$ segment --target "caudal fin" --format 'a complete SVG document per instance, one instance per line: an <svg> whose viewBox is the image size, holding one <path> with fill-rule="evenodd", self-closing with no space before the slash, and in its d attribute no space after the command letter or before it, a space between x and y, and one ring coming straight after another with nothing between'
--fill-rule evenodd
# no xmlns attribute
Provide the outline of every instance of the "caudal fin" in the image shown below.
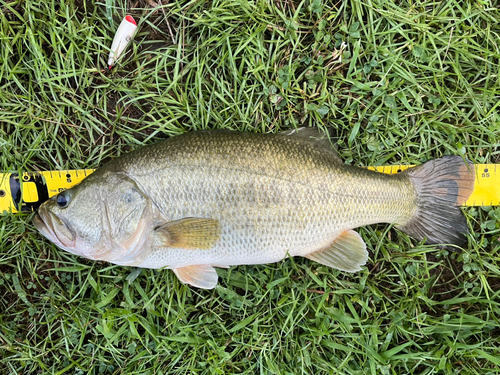
<svg viewBox="0 0 500 375"><path fill-rule="evenodd" d="M474 190L475 172L474 165L469 162L465 163L460 156L446 156L439 159L433 160L414 168L409 169L404 172L409 176L417 190L418 198L417 210L411 220L398 228L419 240L426 238L428 243L461 245L465 242L468 231L467 222L459 207L464 204Z"/></svg>

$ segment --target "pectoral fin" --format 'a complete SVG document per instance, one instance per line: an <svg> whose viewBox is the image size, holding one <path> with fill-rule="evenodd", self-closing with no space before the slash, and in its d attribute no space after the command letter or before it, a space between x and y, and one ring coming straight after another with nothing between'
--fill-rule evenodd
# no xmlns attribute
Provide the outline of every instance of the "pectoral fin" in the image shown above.
<svg viewBox="0 0 500 375"><path fill-rule="evenodd" d="M214 268L210 265L195 265L172 269L181 282L200 288L205 289L213 289L217 284L218 276Z"/></svg>
<svg viewBox="0 0 500 375"><path fill-rule="evenodd" d="M358 233L352 230L347 230L334 240L332 244L325 248L307 255L305 257L324 265L344 271L351 272L355 272L361 270L361 266L365 264L368 258L368 254L365 243Z"/></svg>
<svg viewBox="0 0 500 375"><path fill-rule="evenodd" d="M220 237L220 226L219 221L214 219L194 218L185 218L183 219L167 223L155 229L157 232L161 232L165 239L165 246L187 249L208 249L215 245Z"/></svg>

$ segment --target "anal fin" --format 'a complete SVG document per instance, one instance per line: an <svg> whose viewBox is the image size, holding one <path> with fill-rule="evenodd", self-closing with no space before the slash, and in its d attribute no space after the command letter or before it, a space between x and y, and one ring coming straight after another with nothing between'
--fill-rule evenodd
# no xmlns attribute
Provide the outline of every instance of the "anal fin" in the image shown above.
<svg viewBox="0 0 500 375"><path fill-rule="evenodd" d="M347 230L339 236L328 246L305 256L307 258L324 265L344 271L351 272L361 271L361 266L365 264L368 258L368 254L365 243L359 234L352 230Z"/></svg>
<svg viewBox="0 0 500 375"><path fill-rule="evenodd" d="M181 282L200 288L205 289L213 289L217 284L218 280L218 276L215 269L210 265L194 265L178 268L172 269Z"/></svg>

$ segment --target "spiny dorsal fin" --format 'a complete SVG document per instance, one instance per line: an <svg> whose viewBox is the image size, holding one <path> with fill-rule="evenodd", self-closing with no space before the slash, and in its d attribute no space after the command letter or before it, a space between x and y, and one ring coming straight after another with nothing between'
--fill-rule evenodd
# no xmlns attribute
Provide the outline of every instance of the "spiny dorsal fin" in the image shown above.
<svg viewBox="0 0 500 375"><path fill-rule="evenodd" d="M155 229L157 232L161 232L165 238L165 246L178 248L191 249L208 249L215 245L220 237L220 224L218 220L201 218L185 218L179 220L167 223Z"/></svg>
<svg viewBox="0 0 500 375"><path fill-rule="evenodd" d="M365 243L358 233L352 230L347 230L337 237L332 244L320 250L307 255L305 257L324 265L344 271L351 272L361 271L361 267L365 264L368 258L368 254Z"/></svg>
<svg viewBox="0 0 500 375"><path fill-rule="evenodd" d="M334 147L333 147L327 134L320 132L318 128L312 127L310 128L302 127L297 129L289 130L278 133L278 136L287 137L292 137L299 142L301 142L319 147L335 156L336 160L342 163L343 162Z"/></svg>
<svg viewBox="0 0 500 375"><path fill-rule="evenodd" d="M217 284L218 276L214 268L210 265L192 265L194 266L189 266L173 269L174 272L181 282L187 284L200 288L205 289L213 289Z"/></svg>

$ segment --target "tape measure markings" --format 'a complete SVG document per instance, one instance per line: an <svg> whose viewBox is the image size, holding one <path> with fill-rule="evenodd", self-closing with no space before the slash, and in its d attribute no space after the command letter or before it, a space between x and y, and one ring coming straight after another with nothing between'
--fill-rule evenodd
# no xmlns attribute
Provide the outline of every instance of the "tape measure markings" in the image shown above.
<svg viewBox="0 0 500 375"><path fill-rule="evenodd" d="M17 173L0 174L0 214L4 212L16 213L20 209L27 212L36 210L41 203L62 191L74 186L96 170L90 169L81 170L23 172L20 179ZM476 177L474 190L464 206L500 206L500 176L498 164L475 164ZM383 173L392 174L402 172L414 165L394 165L392 166L372 166L366 168Z"/></svg>
<svg viewBox="0 0 500 375"><path fill-rule="evenodd" d="M94 171L91 168L86 170L49 171L37 172L23 172L20 179L18 173L14 173L0 174L0 214L4 212L10 212L14 213L19 212L19 206L23 212L29 212L37 209L39 205L51 197L62 191L74 186Z"/></svg>

